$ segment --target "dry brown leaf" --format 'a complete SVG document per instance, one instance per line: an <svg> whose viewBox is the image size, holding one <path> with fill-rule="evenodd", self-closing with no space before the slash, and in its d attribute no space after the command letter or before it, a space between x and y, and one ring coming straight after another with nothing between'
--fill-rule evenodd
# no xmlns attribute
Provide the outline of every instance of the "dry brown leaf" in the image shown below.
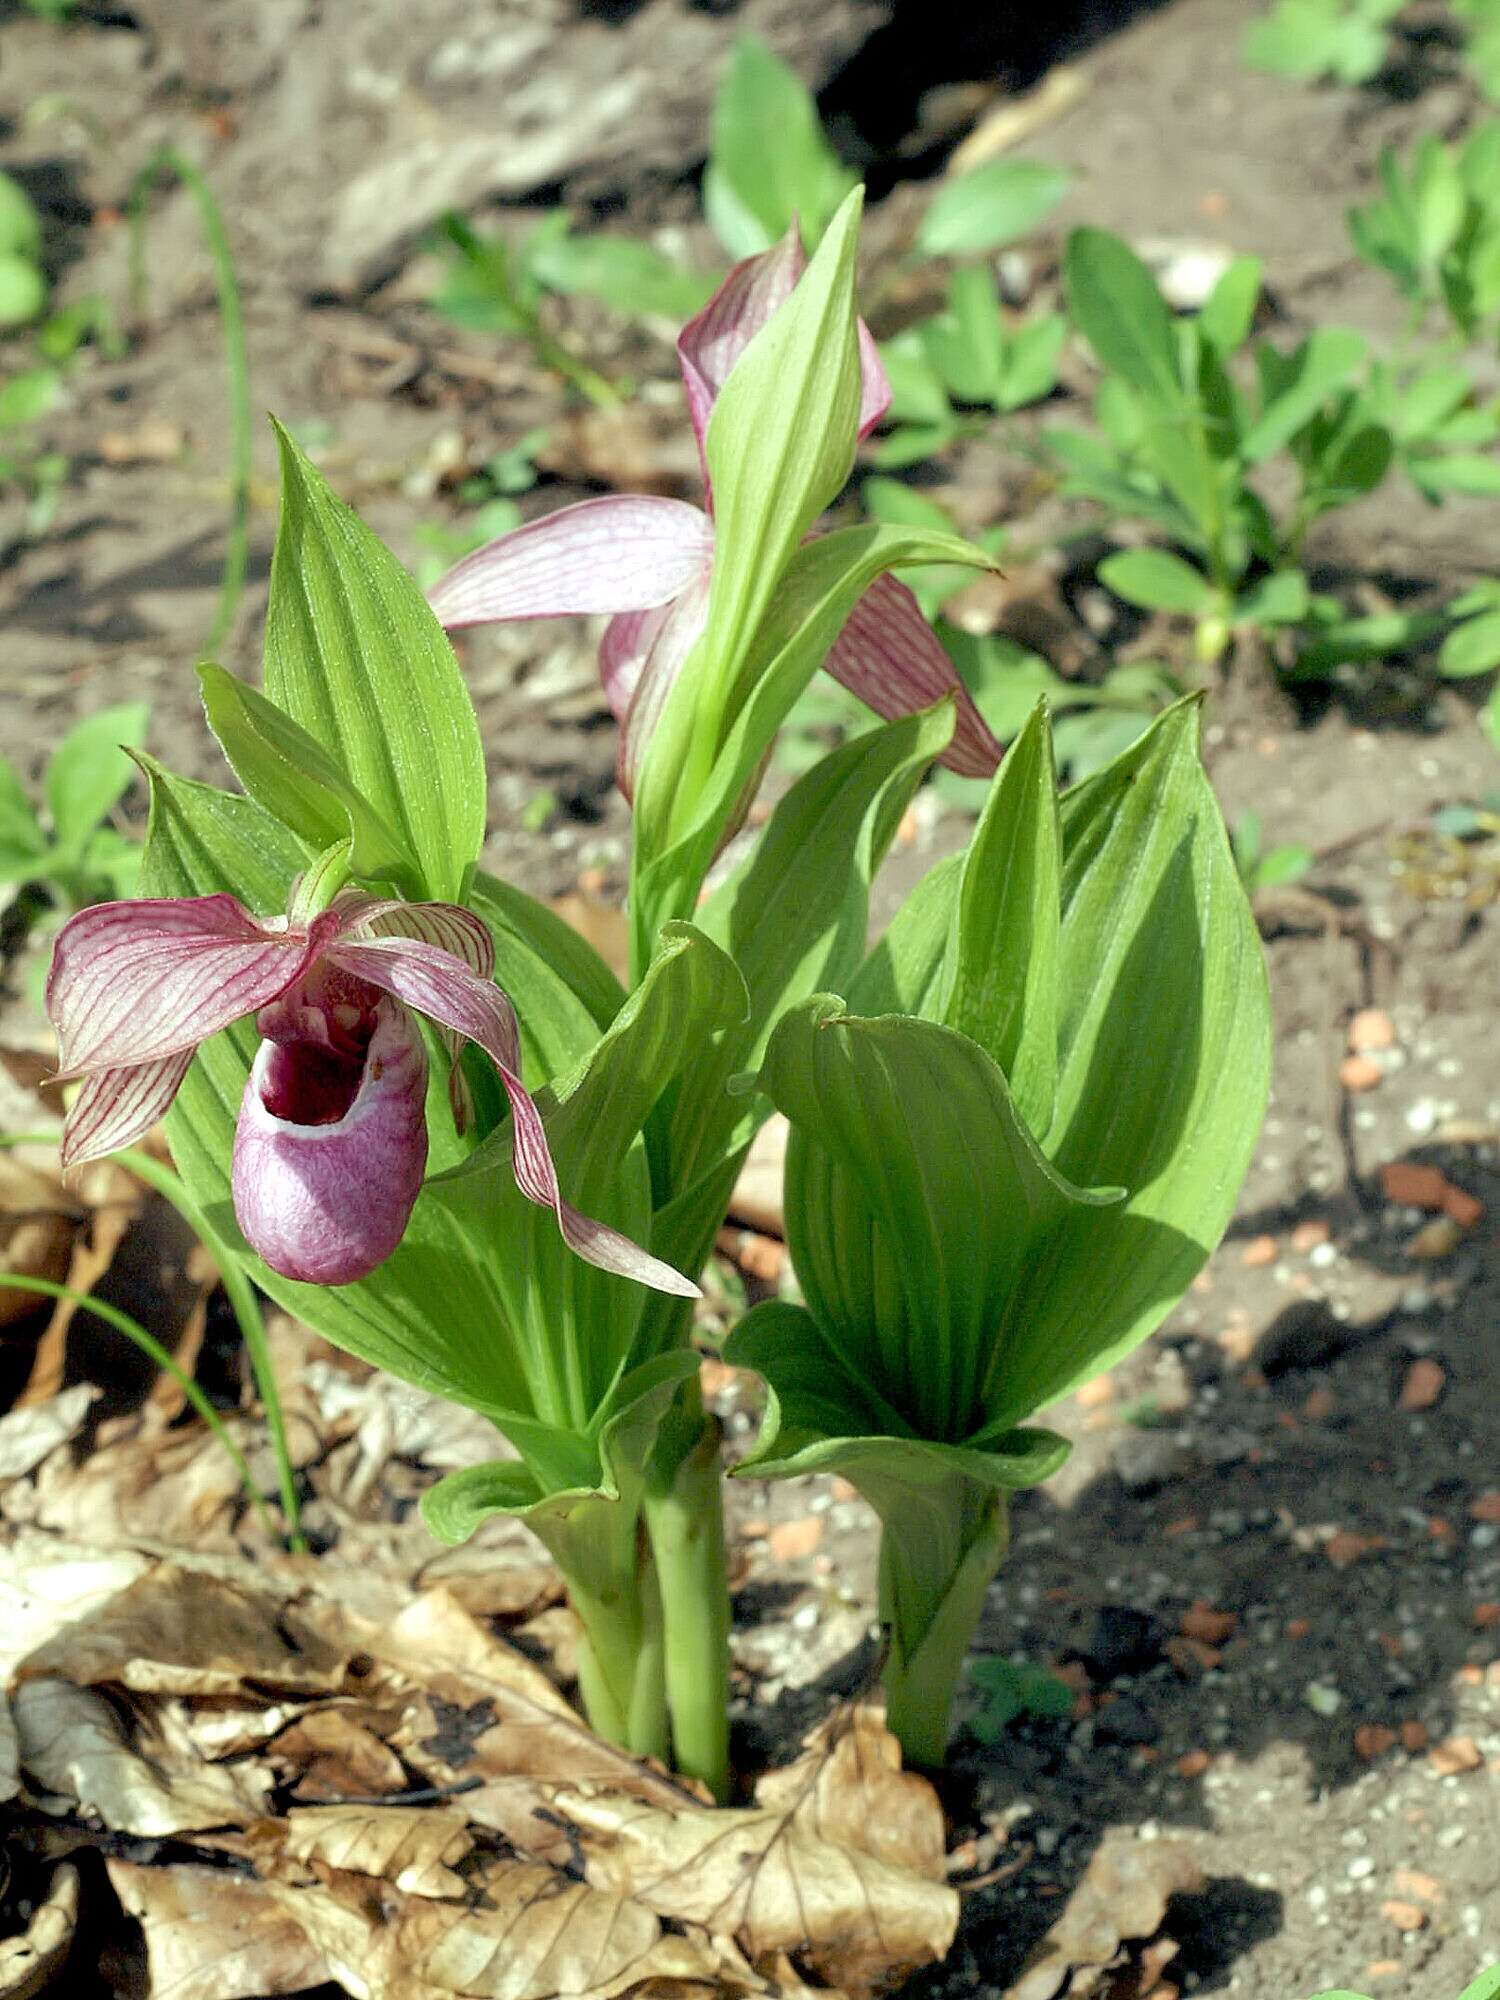
<svg viewBox="0 0 1500 2000"><path fill-rule="evenodd" d="M71 1440L82 1427L90 1407L100 1392L89 1384L79 1384L40 1404L10 1411L0 1419L0 1484L16 1479L34 1470L55 1448Z"/></svg>
<svg viewBox="0 0 1500 2000"><path fill-rule="evenodd" d="M657 1919L640 1904L566 1880L551 1870L515 1861L486 1878L484 1901L473 1906L433 1903L390 1890L372 1898L367 1879L331 1871L318 1889L271 1884L281 1906L299 1922L324 1955L332 1976L359 2000L552 2000L563 1994L582 2000L611 2000L649 1980L704 1981L715 1988L719 1957L710 1943L663 1935Z"/></svg>
<svg viewBox="0 0 1500 2000"><path fill-rule="evenodd" d="M408 1780L399 1758L361 1716L344 1707L332 1705L309 1709L276 1739L271 1751L278 1765L296 1773L298 1798L313 1803L319 1799L382 1798L407 1788ZM370 1711L368 1720L381 1720L390 1727L393 1717L377 1717Z"/></svg>
<svg viewBox="0 0 1500 2000"><path fill-rule="evenodd" d="M472 1850L475 1839L461 1810L439 1808L341 1805L291 1809L285 1824L284 1853L292 1862L319 1862L332 1869L382 1879L404 1893L430 1898L462 1898L466 1884L453 1870Z"/></svg>
<svg viewBox="0 0 1500 2000"><path fill-rule="evenodd" d="M449 1783L455 1776L569 1778L613 1787L635 1797L678 1807L691 1796L686 1789L595 1737L546 1675L522 1654L479 1624L446 1589L426 1591L399 1616L382 1627L340 1614L336 1626L346 1640L396 1672L412 1692L407 1714L391 1746L435 1783ZM447 1716L464 1718L460 1742L451 1744Z"/></svg>
<svg viewBox="0 0 1500 2000"><path fill-rule="evenodd" d="M864 1703L835 1713L809 1737L804 1754L788 1766L765 1774L755 1787L758 1804L787 1816L790 1823L821 1839L868 1853L883 1861L939 1882L946 1878L945 1827L942 1806L932 1785L919 1775L902 1771L900 1747L875 1706Z"/></svg>
<svg viewBox="0 0 1500 2000"><path fill-rule="evenodd" d="M1107 1838L1097 1851L1058 1920L1034 1953L1020 1979L1007 1991L1006 2000L1054 2000L1076 1973L1109 1966L1126 1942L1151 1939L1161 1928L1171 1896L1195 1891L1203 1886L1202 1868L1184 1843L1167 1841L1143 1845L1125 1838Z"/></svg>
<svg viewBox="0 0 1500 2000"><path fill-rule="evenodd" d="M28 1680L11 1697L22 1770L49 1798L42 1801L46 1810L65 1814L75 1807L95 1816L110 1830L147 1837L161 1837L220 1826L244 1824L263 1816L270 1775L248 1766L208 1766L184 1756L171 1756L173 1745L142 1727L132 1744L117 1712L101 1694L60 1680Z"/></svg>
<svg viewBox="0 0 1500 2000"><path fill-rule="evenodd" d="M174 2000L239 2000L299 1992L326 1982L330 1975L321 1953L265 1884L223 1869L189 1866L143 1867L110 1856L105 1865L124 1909L141 1925L145 1939L150 1993Z"/></svg>
<svg viewBox="0 0 1500 2000"><path fill-rule="evenodd" d="M0 2000L31 2000L45 1991L70 1950L77 1923L80 1880L74 1867L64 1863L55 1870L46 1897L34 1911L23 1935L0 1941Z"/></svg>
<svg viewBox="0 0 1500 2000"><path fill-rule="evenodd" d="M144 1190L125 1170L107 1161L97 1161L84 1168L77 1178L77 1196L90 1215L87 1231L74 1236L64 1282L73 1292L88 1294L109 1268L144 1199ZM35 1353L30 1374L18 1402L21 1406L45 1402L57 1394L63 1383L68 1331L78 1307L71 1299L57 1300Z"/></svg>
<svg viewBox="0 0 1500 2000"><path fill-rule="evenodd" d="M349 1652L302 1626L293 1607L206 1572L162 1562L102 1606L67 1627L19 1663L20 1676L62 1676L80 1686L111 1683L139 1693L234 1697L253 1685L255 1693L297 1695L339 1692L347 1676Z"/></svg>
<svg viewBox="0 0 1500 2000"><path fill-rule="evenodd" d="M100 1609L150 1569L150 1558L136 1551L120 1549L106 1552L62 1541L33 1529L9 1535L0 1551L0 1683L8 1684L18 1663L66 1627Z"/></svg>
<svg viewBox="0 0 1500 2000"><path fill-rule="evenodd" d="M447 1551L423 1565L418 1582L423 1588L442 1585L465 1610L477 1617L524 1619L561 1601L562 1580L554 1564L536 1555L534 1541L528 1549L498 1549L475 1540Z"/></svg>
<svg viewBox="0 0 1500 2000"><path fill-rule="evenodd" d="M220 1443L203 1427L166 1431L158 1418L147 1417L144 1428L96 1447L80 1465L61 1453L43 1463L28 1486L10 1488L2 1498L7 1517L50 1528L53 1532L100 1544L158 1542L194 1548L214 1538L222 1544L245 1503L240 1475Z"/></svg>
<svg viewBox="0 0 1500 2000"><path fill-rule="evenodd" d="M551 1794L550 1808L579 1832L589 1882L634 1898L664 1915L734 1937L754 1964L786 1952L832 1983L860 1992L871 1991L946 1953L956 1930L959 1900L953 1890L850 1846L820 1838L785 1811L753 1809L662 1811L601 1792L560 1789Z"/></svg>

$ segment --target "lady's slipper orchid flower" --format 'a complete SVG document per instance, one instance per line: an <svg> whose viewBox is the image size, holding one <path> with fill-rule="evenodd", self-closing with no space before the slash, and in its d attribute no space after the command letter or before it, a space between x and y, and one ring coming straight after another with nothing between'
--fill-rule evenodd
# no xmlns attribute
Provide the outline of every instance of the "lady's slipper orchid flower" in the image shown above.
<svg viewBox="0 0 1500 2000"><path fill-rule="evenodd" d="M86 909L67 922L57 938L46 994L47 1011L60 1040L60 1076L83 1079L65 1123L61 1159L70 1168L134 1142L168 1109L201 1042L251 1013L263 1037L243 1097L234 1149L231 1191L245 1238L270 1267L288 1278L329 1285L351 1282L376 1268L399 1244L419 1192L427 1157L425 1048L413 1011L436 1023L456 1045L475 1041L493 1060L512 1109L514 1178L525 1197L554 1211L567 1244L589 1263L679 1296L697 1296L697 1287L623 1236L576 1211L562 1199L542 1119L521 1080L518 1024L511 1001L493 980L494 946L485 924L460 906L385 900L347 889L316 916L257 919L231 895L107 903Z"/></svg>
<svg viewBox="0 0 1500 2000"><path fill-rule="evenodd" d="M598 655L604 691L622 731L618 782L631 798L644 745L677 673L704 628L714 538L705 438L714 402L743 350L790 294L806 264L796 228L779 245L737 265L708 304L684 327L678 341L679 362L704 476L706 509L666 497L623 495L587 500L531 522L465 557L429 592L430 603L446 628L573 614L611 614ZM828 672L880 716L893 719L952 694L956 701L955 732L941 762L963 776L988 778L1003 754L909 590L888 574L864 592L823 664ZM859 436L864 439L888 408L891 393L872 338L861 321L859 339L862 383Z"/></svg>

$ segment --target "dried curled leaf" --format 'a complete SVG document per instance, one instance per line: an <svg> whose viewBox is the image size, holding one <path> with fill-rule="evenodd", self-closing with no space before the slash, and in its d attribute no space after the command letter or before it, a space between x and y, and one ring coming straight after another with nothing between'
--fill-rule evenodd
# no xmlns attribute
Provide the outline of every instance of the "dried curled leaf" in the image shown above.
<svg viewBox="0 0 1500 2000"><path fill-rule="evenodd" d="M246 1822L262 1816L270 1787L269 1774L247 1767L208 1766L177 1755L163 1735L132 1743L114 1707L98 1693L57 1679L24 1681L11 1697L22 1769L35 1785L53 1796L48 1809L66 1810L70 1801L115 1831L156 1838Z"/></svg>
<svg viewBox="0 0 1500 2000"><path fill-rule="evenodd" d="M1038 1946L1021 1978L1008 1990L1005 2000L1050 2000L1074 1983L1079 1991L1093 1990L1085 1975L1112 1964L1127 1942L1149 1940L1162 1928L1171 1896L1201 1889L1204 1873L1189 1849L1181 1842L1164 1841L1143 1846L1127 1839L1109 1838L1099 1847L1056 1923Z"/></svg>
<svg viewBox="0 0 1500 2000"><path fill-rule="evenodd" d="M765 1774L756 1785L757 1803L783 1815L800 1830L834 1844L852 1848L937 1882L945 1878L945 1827L941 1804L932 1786L918 1774L902 1771L899 1745L876 1708L867 1703L837 1712L808 1738L805 1753L789 1765Z"/></svg>
<svg viewBox="0 0 1500 2000"><path fill-rule="evenodd" d="M162 1563L39 1647L19 1665L19 1675L64 1677L79 1686L114 1684L139 1693L232 1697L253 1687L257 1694L332 1693L344 1686L349 1652L301 1626L295 1612L260 1593L202 1571Z"/></svg>
<svg viewBox="0 0 1500 2000"><path fill-rule="evenodd" d="M24 1935L0 1941L0 2000L31 2000L45 1991L70 1951L77 1923L80 1882L76 1870L64 1862L55 1871L45 1899L34 1909Z"/></svg>
<svg viewBox="0 0 1500 2000"><path fill-rule="evenodd" d="M330 1975L320 1951L265 1883L221 1869L194 1866L144 1867L111 1856L105 1864L124 1909L141 1925L145 1940L150 1993L176 2000L244 2000L299 1992L326 1982Z"/></svg>
<svg viewBox="0 0 1500 2000"><path fill-rule="evenodd" d="M589 1882L631 1897L662 1914L736 1939L755 1964L785 1952L830 1981L856 1991L870 1990L943 1955L954 1939L959 1903L954 1891L857 1848L821 1837L798 1822L794 1811L753 1809L663 1811L603 1793L560 1789L551 1795L551 1809L578 1832Z"/></svg>

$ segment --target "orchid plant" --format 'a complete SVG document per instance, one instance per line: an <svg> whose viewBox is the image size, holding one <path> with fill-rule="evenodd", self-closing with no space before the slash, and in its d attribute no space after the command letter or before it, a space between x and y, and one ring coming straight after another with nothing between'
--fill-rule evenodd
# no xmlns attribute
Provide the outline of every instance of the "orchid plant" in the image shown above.
<svg viewBox="0 0 1500 2000"><path fill-rule="evenodd" d="M510 1450L440 1481L423 1503L435 1534L457 1541L497 1512L522 1518L556 1557L578 1619L580 1692L600 1732L726 1791L728 1613L717 1440L699 1393L691 1303L753 1134L778 1103L797 1131L788 1215L809 1308L750 1317L731 1350L764 1370L775 1401L762 1469L779 1473L804 1449L844 1463L886 1518L893 1714L914 1755L935 1755L955 1660L1004 1531L996 1493L1046 1472L1058 1448L1024 1420L1155 1325L1221 1229L1264 1093L1264 993L1244 901L1183 706L1057 811L1043 717L1008 761L967 861L942 865L867 957L868 888L915 788L934 761L986 778L1000 753L893 568L990 562L984 551L927 524L816 530L887 392L853 302L859 195L853 193L806 265L793 239L744 263L682 337L682 368L712 511L642 497L591 502L514 532L439 583L432 605L286 436L262 693L209 664L200 669L206 715L244 791L191 783L142 756L153 796L140 899L82 912L60 935L48 997L74 1096L65 1147L72 1162L125 1143L161 1113L182 1180L250 1277L327 1340L489 1417ZM480 869L486 774L476 716L442 624L608 610L600 669L622 719L621 778L633 800L630 979L624 984L551 911ZM822 664L886 718L806 771L713 882L789 710ZM920 1494L930 1547L896 1521L899 1493ZM797 1397L821 1368L827 1393L811 1415Z"/></svg>

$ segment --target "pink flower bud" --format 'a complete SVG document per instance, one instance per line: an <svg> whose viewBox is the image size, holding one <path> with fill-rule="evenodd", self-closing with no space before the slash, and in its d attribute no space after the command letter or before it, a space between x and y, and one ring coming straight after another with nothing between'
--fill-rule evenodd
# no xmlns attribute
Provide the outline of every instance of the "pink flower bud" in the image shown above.
<svg viewBox="0 0 1500 2000"><path fill-rule="evenodd" d="M232 1179L234 1209L247 1241L272 1269L289 1278L324 1285L351 1283L377 1268L399 1244L421 1186L427 1155L425 1049L416 1022L400 1004L381 999L362 1055L346 1055L320 1038L262 1042L246 1086L236 1131Z"/></svg>

